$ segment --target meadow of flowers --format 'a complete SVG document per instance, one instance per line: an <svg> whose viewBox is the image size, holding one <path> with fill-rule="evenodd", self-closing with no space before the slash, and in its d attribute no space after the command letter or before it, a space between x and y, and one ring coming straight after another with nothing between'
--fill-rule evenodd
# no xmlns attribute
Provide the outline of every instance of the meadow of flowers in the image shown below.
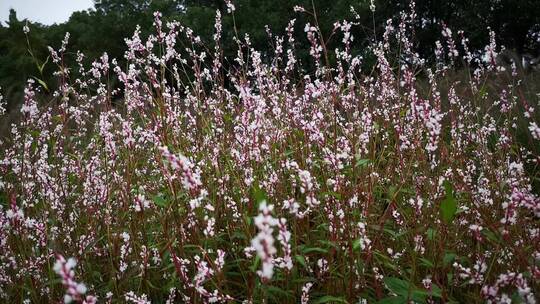
<svg viewBox="0 0 540 304"><path fill-rule="evenodd" d="M58 49L49 48L59 84L47 98L43 98L44 84L29 79L20 118L0 145L0 300L11 303L508 303L536 303L540 290L540 126L540 94L517 65L498 65L496 34L490 32L491 42L480 52L469 51L466 34L441 26L441 38L429 63L414 51L414 30L419 22L412 4L409 11L390 21L368 50L376 64L365 65L365 58L351 52L357 20L336 22L332 37L341 41L341 47L329 51L314 18L312 24L289 24L283 37L268 33L275 53L264 55L251 47L249 36L234 36L238 46L236 58L223 58L221 13L216 11L214 44L205 47L196 33L176 22L162 22L161 14L155 13L154 34L142 40L139 29L128 39L125 66L105 54L90 66L82 65L84 54L67 52L69 35ZM295 29L302 29L310 43L314 73L304 71L295 53ZM64 68L67 60L80 62L78 72ZM227 13L234 14L234 6L229 2ZM313 14L299 6L298 13Z"/></svg>

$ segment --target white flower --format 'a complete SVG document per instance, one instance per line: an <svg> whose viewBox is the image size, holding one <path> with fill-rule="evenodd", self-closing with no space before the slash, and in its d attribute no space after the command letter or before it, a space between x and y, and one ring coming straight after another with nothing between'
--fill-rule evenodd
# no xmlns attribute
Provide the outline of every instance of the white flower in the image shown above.
<svg viewBox="0 0 540 304"><path fill-rule="evenodd" d="M235 7L232 3L232 1L228 0L226 0L227 11L229 14L235 11Z"/></svg>
<svg viewBox="0 0 540 304"><path fill-rule="evenodd" d="M84 283L79 283L76 287L77 292L80 294L85 294L87 292L87 288Z"/></svg>
<svg viewBox="0 0 540 304"><path fill-rule="evenodd" d="M64 303L70 303L74 300L73 299L70 295L66 294L64 296Z"/></svg>
<svg viewBox="0 0 540 304"><path fill-rule="evenodd" d="M73 258L69 258L66 263L65 267L69 270L75 267L77 263L75 259Z"/></svg>
<svg viewBox="0 0 540 304"><path fill-rule="evenodd" d="M373 12L375 12L376 7L374 1L375 0L371 0L370 3L370 10Z"/></svg>
<svg viewBox="0 0 540 304"><path fill-rule="evenodd" d="M534 122L530 122L528 129L530 130L531 134L535 140L540 140L540 129L536 123Z"/></svg>
<svg viewBox="0 0 540 304"><path fill-rule="evenodd" d="M261 212L254 220L255 225L259 228L259 232L251 241L251 247L253 247L262 261L262 269L256 273L263 279L271 279L273 275L274 259L274 255L278 252L274 245L273 229L272 227L277 225L278 221L271 214L274 205L267 205L265 200L260 203L259 209Z"/></svg>

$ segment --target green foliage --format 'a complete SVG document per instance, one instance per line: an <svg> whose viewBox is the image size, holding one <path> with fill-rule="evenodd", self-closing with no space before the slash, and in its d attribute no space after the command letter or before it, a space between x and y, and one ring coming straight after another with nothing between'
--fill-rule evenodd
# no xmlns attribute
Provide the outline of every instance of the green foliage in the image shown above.
<svg viewBox="0 0 540 304"><path fill-rule="evenodd" d="M314 304L331 303L349 303L342 297L338 297L327 295L322 297L321 297L314 300L313 302Z"/></svg>
<svg viewBox="0 0 540 304"><path fill-rule="evenodd" d="M157 206L162 207L167 207L169 203L170 202L166 200L163 195L157 195L153 196L153 201Z"/></svg>
<svg viewBox="0 0 540 304"><path fill-rule="evenodd" d="M29 77L40 79L44 88L50 85L54 78L42 78L44 69L48 54L46 46L58 47L66 32L71 32L70 49L72 53L79 49L90 61L106 51L110 58L115 58L122 62L126 46L120 41L132 35L136 25L140 25L143 38L152 30L153 11L161 11L166 20L177 19L197 32L206 43L212 44L213 24L216 9L226 12L225 1L217 0L96 0L94 10L75 12L66 23L47 26L30 22L30 43L34 49L34 60L27 51L28 47L21 27L27 22L18 20L15 11L11 11L7 27L0 26L0 84L11 108L20 103L22 88ZM355 36L352 53L364 55L365 63L369 64L371 56L364 51L371 37L380 35L388 18L397 18L399 12L407 8L409 4L408 0L390 1L375 1L376 10L374 14L369 10L370 1L338 0L334 1L318 0L274 0L236 0L234 18L228 14L224 14L223 48L226 56L233 57L236 46L231 37L236 31L241 37L248 32L253 46L265 55L273 51L273 45L265 30L266 24L275 34L282 35L289 20L297 19L297 34L302 33L304 23L308 22L319 26L330 51L340 42L340 37L332 35L335 21L345 19L353 20L354 16L349 12L352 6L359 15L362 26L351 33ZM420 20L436 20L419 31L417 37L421 55L431 56L435 40L439 39L441 27L440 22L444 21L450 28L465 30L473 48L482 48L488 41L487 26L498 32L498 41L512 49L523 51L529 47L526 40L527 31L535 24L540 24L539 16L528 12L540 11L540 2L530 0L508 1L445 1L417 1L416 8ZM303 38L296 41L296 49L303 64L309 66L309 42ZM294 5L300 5L316 15L298 14L293 11ZM72 57L65 62L74 73L78 69ZM332 61L333 51L328 59Z"/></svg>
<svg viewBox="0 0 540 304"><path fill-rule="evenodd" d="M398 296L386 298L377 303L408 303L410 299L417 303L426 303L426 299L429 297L442 298L441 289L436 285L432 285L432 289L430 291L418 288L412 284L407 281L393 277L388 277L384 279L385 286L392 292Z"/></svg>
<svg viewBox="0 0 540 304"><path fill-rule="evenodd" d="M403 280L396 278L390 277L384 278L384 282L388 289L394 293L398 295L405 296L409 296L411 287L409 283Z"/></svg>
<svg viewBox="0 0 540 304"><path fill-rule="evenodd" d="M454 218L456 214L457 210L457 202L455 197L454 197L452 185L448 181L444 181L444 186L446 195L440 206L441 214L441 215L443 219L446 223L450 223Z"/></svg>

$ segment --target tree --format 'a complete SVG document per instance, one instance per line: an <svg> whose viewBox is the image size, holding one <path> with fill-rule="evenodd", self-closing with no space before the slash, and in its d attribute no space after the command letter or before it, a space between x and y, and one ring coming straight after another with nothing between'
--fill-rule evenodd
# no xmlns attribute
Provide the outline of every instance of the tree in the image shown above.
<svg viewBox="0 0 540 304"><path fill-rule="evenodd" d="M31 23L24 20L18 20L16 12L11 8L7 26L0 26L0 86L3 94L8 103L8 110L16 106L22 98L23 89L28 78L33 77L43 77L40 68L47 58L46 41L44 35L48 28L38 23ZM31 33L26 37L23 28L26 24L29 28Z"/></svg>

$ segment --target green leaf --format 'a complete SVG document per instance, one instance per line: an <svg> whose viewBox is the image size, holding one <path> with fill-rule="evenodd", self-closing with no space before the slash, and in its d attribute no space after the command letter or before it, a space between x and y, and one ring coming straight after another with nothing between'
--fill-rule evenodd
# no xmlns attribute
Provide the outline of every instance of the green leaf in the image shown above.
<svg viewBox="0 0 540 304"><path fill-rule="evenodd" d="M390 258L384 254L383 254L376 250L373 251L375 257L378 262L382 263L387 267L394 270L397 270L398 268L397 266L392 263L396 260Z"/></svg>
<svg viewBox="0 0 540 304"><path fill-rule="evenodd" d="M434 264L430 261L424 258L420 258L421 264L427 267L428 268L433 268L434 266Z"/></svg>
<svg viewBox="0 0 540 304"><path fill-rule="evenodd" d="M306 262L305 258L301 255L295 255L295 260L305 268L307 268Z"/></svg>
<svg viewBox="0 0 540 304"><path fill-rule="evenodd" d="M361 244L360 239L356 239L355 241L354 239L353 246L353 250L355 251L359 249L360 249L361 245L360 247Z"/></svg>
<svg viewBox="0 0 540 304"><path fill-rule="evenodd" d="M392 186L389 186L387 194L388 195L388 199L390 199L394 198L394 195L395 197L397 191L399 191L399 188L394 185L390 185Z"/></svg>
<svg viewBox="0 0 540 304"><path fill-rule="evenodd" d="M258 268L261 263L261 258L257 255L253 263L250 267L251 272L256 272Z"/></svg>
<svg viewBox="0 0 540 304"><path fill-rule="evenodd" d="M199 250L200 248L200 246L199 245L191 244L186 244L182 246L184 249L185 250L190 250L194 249Z"/></svg>
<svg viewBox="0 0 540 304"><path fill-rule="evenodd" d="M48 63L50 56L47 56L47 57L43 64L41 65L37 64L37 61L36 64L38 69L41 75L42 73L43 75L43 71L46 64Z"/></svg>
<svg viewBox="0 0 540 304"><path fill-rule="evenodd" d="M292 293L289 291L284 290L278 287L270 285L268 285L267 284L266 289L270 294L275 295L283 296L289 298L289 297L293 297Z"/></svg>
<svg viewBox="0 0 540 304"><path fill-rule="evenodd" d="M9 201L7 193L2 191L1 193L0 191L0 205L6 207L9 205Z"/></svg>
<svg viewBox="0 0 540 304"><path fill-rule="evenodd" d="M442 296L442 292L440 288L435 284L433 284L431 290L421 289L417 289L413 290L412 295L413 299L420 301L424 301L426 297L430 296L435 297L441 298Z"/></svg>
<svg viewBox="0 0 540 304"><path fill-rule="evenodd" d="M383 280L388 289L394 293L401 296L408 296L409 294L410 286L409 282L397 278L391 277L387 277Z"/></svg>
<svg viewBox="0 0 540 304"><path fill-rule="evenodd" d="M488 240L489 240L495 243L501 243L501 239L495 233L489 229L483 229L482 232L482 234L486 236Z"/></svg>
<svg viewBox="0 0 540 304"><path fill-rule="evenodd" d="M394 231L393 230L388 228L384 228L383 231L384 232L388 234L394 239L395 239L400 235Z"/></svg>
<svg viewBox="0 0 540 304"><path fill-rule="evenodd" d="M356 167L365 167L372 161L369 159L357 159L355 166Z"/></svg>
<svg viewBox="0 0 540 304"><path fill-rule="evenodd" d="M150 280L146 280L146 283L149 284L147 285L153 289L158 290L162 290L163 287L159 288L161 287L158 287L153 284L152 283Z"/></svg>
<svg viewBox="0 0 540 304"><path fill-rule="evenodd" d="M46 83L42 80L34 76L31 77L33 78L44 88L45 88L46 91L49 91L49 89Z"/></svg>
<svg viewBox="0 0 540 304"><path fill-rule="evenodd" d="M442 291L440 287L438 285L434 284L433 284L431 288L431 291L427 293L433 296L441 298L442 296Z"/></svg>
<svg viewBox="0 0 540 304"><path fill-rule="evenodd" d="M341 249L340 248L336 243L328 240L318 240L317 242L321 244L325 245L329 248L332 247L336 249L337 250Z"/></svg>
<svg viewBox="0 0 540 304"><path fill-rule="evenodd" d="M238 239L243 240L247 239L247 238L244 232L240 231L236 231L232 233L231 238L234 239Z"/></svg>
<svg viewBox="0 0 540 304"><path fill-rule="evenodd" d="M447 266L454 261L457 256L455 253L448 252L444 254L443 261L443 265L446 266Z"/></svg>
<svg viewBox="0 0 540 304"><path fill-rule="evenodd" d="M296 151L293 150L287 150L284 152L284 156L287 157L291 155Z"/></svg>
<svg viewBox="0 0 540 304"><path fill-rule="evenodd" d="M324 253L324 254L328 253L328 250L326 249L321 248L317 247L307 247L303 249L302 248L302 253L306 254L309 253L313 252Z"/></svg>
<svg viewBox="0 0 540 304"><path fill-rule="evenodd" d="M513 293L511 297L511 303L522 304L520 303L525 303L523 298L517 291Z"/></svg>
<svg viewBox="0 0 540 304"><path fill-rule="evenodd" d="M394 297L388 297L381 300L376 303L378 304L407 304L408 302L407 297L401 296L396 296Z"/></svg>
<svg viewBox="0 0 540 304"><path fill-rule="evenodd" d="M257 209L259 205L259 204L264 201L267 201L267 195L264 190L262 190L256 183L255 186L253 188L253 197L255 201L257 204Z"/></svg>
<svg viewBox="0 0 540 304"><path fill-rule="evenodd" d="M321 297L316 300L313 302L314 304L329 303L349 303L342 297L337 297L333 296L328 295Z"/></svg>
<svg viewBox="0 0 540 304"><path fill-rule="evenodd" d="M412 290L411 297L410 297L413 301L415 303L426 303L427 293L423 291L419 290Z"/></svg>
<svg viewBox="0 0 540 304"><path fill-rule="evenodd" d="M165 207L169 204L167 200L161 195L158 194L158 195L153 196L153 201L157 206L161 207Z"/></svg>
<svg viewBox="0 0 540 304"><path fill-rule="evenodd" d="M453 195L453 188L449 181L445 181L444 184L446 195L445 199L441 202L440 207L442 218L447 224L452 222L457 211L457 203L455 198Z"/></svg>
<svg viewBox="0 0 540 304"><path fill-rule="evenodd" d="M426 232L428 240L434 240L435 237L437 233L433 228L428 228Z"/></svg>

